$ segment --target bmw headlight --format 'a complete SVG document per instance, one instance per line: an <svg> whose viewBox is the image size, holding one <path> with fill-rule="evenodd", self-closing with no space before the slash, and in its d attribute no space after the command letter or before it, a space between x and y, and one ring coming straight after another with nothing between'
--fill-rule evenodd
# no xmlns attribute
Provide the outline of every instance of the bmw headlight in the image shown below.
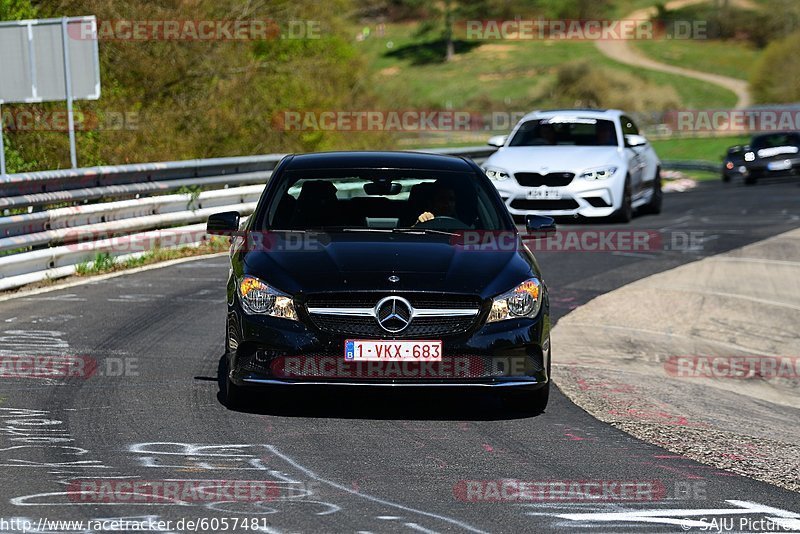
<svg viewBox="0 0 800 534"><path fill-rule="evenodd" d="M499 296L494 298L491 310L487 322L493 322L522 317L535 317L541 308L542 296L542 283L536 278L530 278L512 290Z"/></svg>
<svg viewBox="0 0 800 534"><path fill-rule="evenodd" d="M580 176L581 179L592 180L602 180L610 178L618 171L617 167L601 167L603 168L590 169L582 173Z"/></svg>
<svg viewBox="0 0 800 534"><path fill-rule="evenodd" d="M486 174L491 180L496 181L502 181L507 179L511 176L507 171L492 167L488 167L484 169Z"/></svg>
<svg viewBox="0 0 800 534"><path fill-rule="evenodd" d="M297 318L291 297L271 287L262 281L254 277L249 276L245 276L239 281L238 288L238 292L244 311L249 314L258 314L297 320Z"/></svg>

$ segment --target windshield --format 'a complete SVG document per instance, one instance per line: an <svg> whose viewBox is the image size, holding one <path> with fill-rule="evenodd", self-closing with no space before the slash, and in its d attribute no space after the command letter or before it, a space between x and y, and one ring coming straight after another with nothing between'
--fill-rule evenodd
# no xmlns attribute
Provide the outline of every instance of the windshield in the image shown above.
<svg viewBox="0 0 800 534"><path fill-rule="evenodd" d="M757 137L753 140L752 147L755 150L778 147L793 146L800 147L800 135L795 133L781 133Z"/></svg>
<svg viewBox="0 0 800 534"><path fill-rule="evenodd" d="M274 190L259 219L261 229L282 230L364 230L387 231L408 230L453 231L473 229L490 230L508 230L511 224L501 213L502 204L490 184L482 184L473 174L436 171L356 169L331 171L323 170L285 172L280 186Z"/></svg>
<svg viewBox="0 0 800 534"><path fill-rule="evenodd" d="M552 117L545 119L537 119L525 122L518 128L508 146L618 146L617 131L613 121L600 119Z"/></svg>

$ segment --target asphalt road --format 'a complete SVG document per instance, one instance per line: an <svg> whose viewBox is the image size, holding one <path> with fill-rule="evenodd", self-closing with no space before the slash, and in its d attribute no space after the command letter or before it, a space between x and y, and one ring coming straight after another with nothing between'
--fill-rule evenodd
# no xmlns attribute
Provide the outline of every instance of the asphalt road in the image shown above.
<svg viewBox="0 0 800 534"><path fill-rule="evenodd" d="M21 524L7 521L27 518L39 532L99 532L115 524L57 527L39 520L142 519L173 521L171 525L151 523L158 531L193 531L175 521L205 519L254 520L246 526L265 532L509 532L561 530L604 532L682 531L682 519L727 521L738 531L759 530L751 521L774 518L769 524L800 527L800 495L696 463L637 440L592 418L556 390L546 413L535 417L506 412L486 393L384 391L270 391L250 413L231 412L219 401L218 368L222 353L227 259L219 256L0 302L0 356L76 356L95 372L67 378L0 378L0 531L21 532ZM666 195L663 215L637 217L629 227L616 225L612 228L658 230L663 240L654 250L627 252L541 252L538 256L553 297L553 312L556 319L595 296L645 276L706 256L738 247L800 226L800 188L790 181L748 187L708 184L688 193ZM639 483L658 490L651 501L645 491L635 501L525 500L490 492L492 485L467 483L502 479L542 482L597 481ZM151 494L98 493L135 479L152 482L177 481L181 490L235 481L270 481L268 502L245 492L225 502L211 502L207 494L185 493L183 504L161 501ZM563 224L562 231L607 229L602 224ZM222 523L202 525L196 530L225 531ZM694 531L703 531L699 523L684 523Z"/></svg>

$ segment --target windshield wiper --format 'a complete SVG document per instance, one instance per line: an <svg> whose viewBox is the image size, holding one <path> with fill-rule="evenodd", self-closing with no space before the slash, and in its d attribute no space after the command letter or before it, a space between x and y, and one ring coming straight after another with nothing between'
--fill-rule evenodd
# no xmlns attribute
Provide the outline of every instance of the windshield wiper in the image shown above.
<svg viewBox="0 0 800 534"><path fill-rule="evenodd" d="M392 229L380 228L339 228L330 231L347 232L384 232L384 233L393 231Z"/></svg>
<svg viewBox="0 0 800 534"><path fill-rule="evenodd" d="M458 236L459 234L453 232L442 230L433 229L425 228L416 228L412 227L410 228L398 228L392 229L392 232L398 233L409 234L431 234L449 236Z"/></svg>
<svg viewBox="0 0 800 534"><path fill-rule="evenodd" d="M326 228L322 231L335 232L352 232L356 233L360 232L369 233L373 232L386 233L391 233L414 234L423 235L427 234L449 236L457 236L457 233L441 230L425 228L416 228L412 227L408 228L370 228L348 227L334 227Z"/></svg>

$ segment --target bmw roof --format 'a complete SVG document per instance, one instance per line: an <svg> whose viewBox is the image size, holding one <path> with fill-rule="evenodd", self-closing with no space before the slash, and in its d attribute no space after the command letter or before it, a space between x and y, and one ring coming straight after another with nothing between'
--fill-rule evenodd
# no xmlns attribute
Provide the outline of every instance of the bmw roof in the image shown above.
<svg viewBox="0 0 800 534"><path fill-rule="evenodd" d="M525 115L521 120L524 121L540 118L549 118L557 116L562 116L566 118L581 118L604 119L613 120L618 118L625 112L615 109L576 109L571 109L536 110Z"/></svg>

